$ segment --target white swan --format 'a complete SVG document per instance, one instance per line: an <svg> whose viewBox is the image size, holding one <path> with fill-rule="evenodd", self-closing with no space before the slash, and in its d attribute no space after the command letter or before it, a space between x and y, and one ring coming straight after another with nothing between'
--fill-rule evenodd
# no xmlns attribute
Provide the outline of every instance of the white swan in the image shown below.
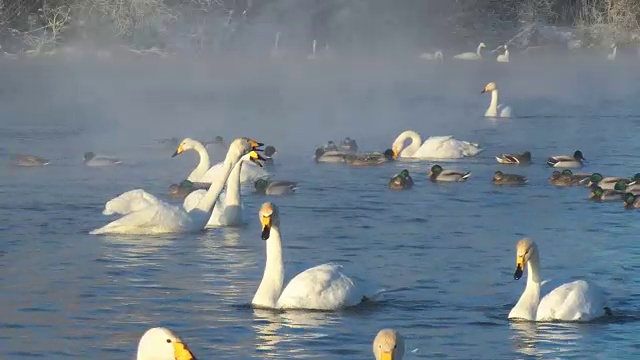
<svg viewBox="0 0 640 360"><path fill-rule="evenodd" d="M103 211L103 215L126 215L132 212L139 211L148 206L160 203L161 201L153 195L141 189L135 189L126 192L110 200L106 203Z"/></svg>
<svg viewBox="0 0 640 360"><path fill-rule="evenodd" d="M506 118L511 117L511 107L502 104L498 104L498 90L497 86L495 82L489 82L483 89L480 93L484 93L491 92L491 99L490 104L484 115L486 117L499 117Z"/></svg>
<svg viewBox="0 0 640 360"><path fill-rule="evenodd" d="M266 202L261 207L259 215L262 226L262 239L266 241L266 262L263 277L258 289L252 301L253 306L262 308L279 309L335 310L360 304L364 301L376 301L384 290L373 291L356 279L349 277L342 273L342 265L324 264L307 269L294 277L283 290L284 278L284 266L282 252L280 229L280 221L278 208L272 203Z"/></svg>
<svg viewBox="0 0 640 360"><path fill-rule="evenodd" d="M248 163L241 167L240 178L241 184L252 183L259 179L270 179L273 175L263 168L253 163ZM212 166L205 174L199 182L206 183L210 183L215 181L221 177L224 173L224 163L220 162Z"/></svg>
<svg viewBox="0 0 640 360"><path fill-rule="evenodd" d="M481 49L487 46L482 41L478 46L476 51L475 53L471 52L462 53L454 56L453 58L455 59L466 60L482 60Z"/></svg>
<svg viewBox="0 0 640 360"><path fill-rule="evenodd" d="M226 183L226 192L220 195L219 199L215 204L212 214L205 228L224 226L237 226L243 223L241 195L241 180L240 182L241 171L246 162L255 160L245 154L241 159L234 167ZM184 200L183 205L187 212L194 207L205 197L206 190L196 190L189 194ZM265 161L264 158L257 154L257 160Z"/></svg>
<svg viewBox="0 0 640 360"><path fill-rule="evenodd" d="M407 158L445 159L450 159L474 156L482 151L478 144L457 140L450 136L433 136L426 139L423 144L419 134L414 131L408 130L400 134L395 140L392 145L392 150L394 158L400 157ZM411 139L409 146L405 147L405 143L407 139Z"/></svg>
<svg viewBox="0 0 640 360"><path fill-rule="evenodd" d="M151 234L185 232L198 231L204 229L211 216L212 210L234 166L247 153L256 162L259 156L255 151L261 144L246 138L237 138L230 146L224 162L224 175L211 184L205 195L195 208L188 211L181 206L175 206L158 200L157 203L132 212L100 228L93 230L89 234Z"/></svg>
<svg viewBox="0 0 640 360"><path fill-rule="evenodd" d="M505 45L507 44L503 45L504 51L504 53L500 55L497 56L496 61L499 62L509 62L509 51L507 45Z"/></svg>
<svg viewBox="0 0 640 360"><path fill-rule="evenodd" d="M601 289L594 285L581 280L565 283L549 292L541 300L541 285L547 282L542 282L539 274L540 266L538 249L536 243L526 238L519 241L516 246L516 267L514 278L518 281L522 276L526 264L529 268L526 286L518 302L510 312L508 316L509 319L519 319L533 321L551 321L555 320L568 321L588 321L612 313L606 304L605 296Z"/></svg>
<svg viewBox="0 0 640 360"><path fill-rule="evenodd" d="M379 331L373 342L373 352L376 360L403 360L405 349L404 339L400 333L393 329L386 328Z"/></svg>
<svg viewBox="0 0 640 360"><path fill-rule="evenodd" d="M427 53L429 52L421 53L418 57L419 59L424 60L438 60L443 61L443 55L442 51L439 50L434 53Z"/></svg>
<svg viewBox="0 0 640 360"><path fill-rule="evenodd" d="M201 182L201 180L210 168L210 160L208 152L204 145L199 141L189 138L184 138L178 147L173 154L172 157L175 157L181 154L187 150L195 150L199 155L199 162L195 169L194 169L186 179L192 182Z"/></svg>
<svg viewBox="0 0 640 360"><path fill-rule="evenodd" d="M308 59L311 60L315 60L317 57L316 51L317 45L317 40L313 40L312 45L312 53L307 56Z"/></svg>
<svg viewBox="0 0 640 360"><path fill-rule="evenodd" d="M608 60L610 60L612 61L616 59L617 49L617 47L615 43L611 44L612 52L607 55Z"/></svg>
<svg viewBox="0 0 640 360"><path fill-rule="evenodd" d="M146 331L139 341L136 360L195 360L196 358L185 343L169 329L161 327L156 327Z"/></svg>

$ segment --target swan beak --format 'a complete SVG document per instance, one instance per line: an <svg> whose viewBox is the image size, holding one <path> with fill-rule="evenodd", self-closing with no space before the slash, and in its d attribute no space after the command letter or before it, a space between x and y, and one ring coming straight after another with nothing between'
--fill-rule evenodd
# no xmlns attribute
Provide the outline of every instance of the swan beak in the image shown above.
<svg viewBox="0 0 640 360"><path fill-rule="evenodd" d="M262 229L262 233L261 238L264 240L268 240L270 236L271 222L271 216L262 216L261 219Z"/></svg>
<svg viewBox="0 0 640 360"><path fill-rule="evenodd" d="M182 153L183 151L184 153L184 148L182 144L180 145L179 146L174 153L173 152L172 158Z"/></svg>
<svg viewBox="0 0 640 360"><path fill-rule="evenodd" d="M260 143L254 140L249 139L248 141L253 150L257 151L261 151L263 150L257 148L261 147L265 145L262 143Z"/></svg>
<svg viewBox="0 0 640 360"><path fill-rule="evenodd" d="M258 153L257 154L256 150L254 150L249 153L250 155L250 160L257 165L261 167L263 167L262 163L259 162L260 160L265 161L267 160Z"/></svg>
<svg viewBox="0 0 640 360"><path fill-rule="evenodd" d="M517 280L518 280L522 277L524 268L524 256L518 256L517 259L516 269L514 275L514 279Z"/></svg>
<svg viewBox="0 0 640 360"><path fill-rule="evenodd" d="M399 153L396 149L392 149L393 157L394 159L398 159L397 158L399 154Z"/></svg>
<svg viewBox="0 0 640 360"><path fill-rule="evenodd" d="M380 355L380 360L392 360L394 359L393 352L389 351L382 351Z"/></svg>
<svg viewBox="0 0 640 360"><path fill-rule="evenodd" d="M482 88L484 89L480 92L482 93L486 93L486 91L487 93L486 88Z"/></svg>
<svg viewBox="0 0 640 360"><path fill-rule="evenodd" d="M189 349L188 346L180 341L174 341L173 343L174 355L175 359L178 360L197 360L197 359L192 353Z"/></svg>

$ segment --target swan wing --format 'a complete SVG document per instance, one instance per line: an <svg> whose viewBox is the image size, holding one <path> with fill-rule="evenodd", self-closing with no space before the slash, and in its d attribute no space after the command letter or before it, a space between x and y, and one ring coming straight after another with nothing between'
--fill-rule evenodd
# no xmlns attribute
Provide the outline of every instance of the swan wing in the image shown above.
<svg viewBox="0 0 640 360"><path fill-rule="evenodd" d="M115 214L126 215L132 212L138 211L150 205L156 204L160 202L155 196L141 189L135 189L126 192L108 201L105 205L103 213L105 215L111 215Z"/></svg>
<svg viewBox="0 0 640 360"><path fill-rule="evenodd" d="M377 299L381 292L372 291L359 281L342 273L342 266L333 264L323 264L306 270L295 276L288 284L279 298L277 306L282 309L303 309L326 310L334 310L357 305L364 301Z"/></svg>
<svg viewBox="0 0 640 360"><path fill-rule="evenodd" d="M183 208L188 212L195 208L200 202L204 197L207 191L207 190L203 189L199 189L194 191L190 193L184 198L183 203Z"/></svg>
<svg viewBox="0 0 640 360"><path fill-rule="evenodd" d="M180 207L173 206L164 202L160 201L159 202L130 213L100 228L91 231L90 234L153 234L179 232L190 227L192 221L188 214Z"/></svg>
<svg viewBox="0 0 640 360"><path fill-rule="evenodd" d="M428 138L416 152L413 156L415 157L439 159L448 159L459 158L478 155L482 150L477 144L458 140L453 138L453 136L433 136Z"/></svg>
<svg viewBox="0 0 640 360"><path fill-rule="evenodd" d="M536 321L550 321L554 320L571 321L589 321L605 315L610 311L607 306L605 292L595 285L582 280L578 280L571 282L565 283L560 286L555 288L542 298L539 304L536 317Z"/></svg>
<svg viewBox="0 0 640 360"><path fill-rule="evenodd" d="M509 106L504 105L500 104L498 107L500 117L511 117L512 111L511 107Z"/></svg>

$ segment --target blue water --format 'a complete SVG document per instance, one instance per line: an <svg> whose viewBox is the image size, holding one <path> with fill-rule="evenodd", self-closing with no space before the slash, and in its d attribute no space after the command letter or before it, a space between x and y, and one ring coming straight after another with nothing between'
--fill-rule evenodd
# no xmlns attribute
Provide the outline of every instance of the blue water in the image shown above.
<svg viewBox="0 0 640 360"><path fill-rule="evenodd" d="M394 327L407 339L407 359L430 358L463 359L630 359L638 356L640 285L636 275L640 258L638 211L625 211L620 203L591 203L584 188L554 188L545 182L551 171L544 163L545 157L581 150L589 161L583 171L628 177L640 171L638 129L640 122L638 67L631 63L546 59L515 62L503 67L493 63L428 65L392 62L248 67L243 64L221 69L208 62L184 64L112 64L2 63L3 84L11 84L0 96L0 156L7 160L0 173L0 358L68 358L133 359L139 337L147 328L166 325L182 336L200 359L314 358L372 359L370 344L379 328ZM213 230L197 234L155 237L90 236L87 232L110 221L100 213L106 201L129 189L142 188L163 198L169 185L184 178L197 162L195 153L171 159L173 149L162 147L156 139L174 136L211 137L220 134L226 137L249 136L279 148L275 178L300 182L296 196L269 198L243 191L246 227ZM397 290L380 303L337 313L258 311L248 305L261 279L265 253L256 211L267 200L280 206L287 279L307 267L331 261L344 265L347 273L372 279L384 287ZM607 290L615 316L611 321L588 324L549 324L511 323L505 318L526 284L513 280L516 241L528 235L539 244L543 277L589 278ZM355 168L338 165L317 165L310 159L317 144L351 135L363 149L384 149L406 128L424 135L448 135L482 144L487 150L476 158L444 163L443 167L472 171L472 178L465 184L433 184L425 179L431 162L396 163L372 168ZM494 121L481 117L490 99L479 92L488 81L497 81L501 90L501 101L512 106L518 118ZM8 165L8 154L24 151L53 159L46 168L16 168ZM88 168L81 165L84 150L123 158L128 164L111 168ZM521 188L495 188L489 181L497 169L526 175L531 181ZM514 169L495 163L494 154L531 150L535 164ZM407 167L416 182L414 189L396 193L385 188L388 178Z"/></svg>

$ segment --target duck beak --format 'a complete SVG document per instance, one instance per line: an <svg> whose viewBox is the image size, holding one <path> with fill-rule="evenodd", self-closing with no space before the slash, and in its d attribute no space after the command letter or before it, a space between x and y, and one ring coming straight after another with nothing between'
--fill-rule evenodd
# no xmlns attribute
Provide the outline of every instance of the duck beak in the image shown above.
<svg viewBox="0 0 640 360"><path fill-rule="evenodd" d="M430 177L434 176L434 175L433 171L430 171L428 175L428 177Z"/></svg>
<svg viewBox="0 0 640 360"><path fill-rule="evenodd" d="M271 216L262 216L261 219L262 229L262 233L261 237L264 241L265 240L269 239L270 235L271 223Z"/></svg>
<svg viewBox="0 0 640 360"><path fill-rule="evenodd" d="M392 360L394 359L393 352L389 351L382 351L380 355L380 360Z"/></svg>
<svg viewBox="0 0 640 360"><path fill-rule="evenodd" d="M176 360L197 360L197 359L192 353L189 349L187 345L179 341L174 341L173 344L174 352L174 356Z"/></svg>
<svg viewBox="0 0 640 360"><path fill-rule="evenodd" d="M182 144L180 145L179 146L174 153L173 152L172 158L175 157L183 152L184 152L184 148Z"/></svg>
<svg viewBox="0 0 640 360"><path fill-rule="evenodd" d="M262 163L259 162L262 161L266 161L266 159L256 152L255 148L254 150L250 152L250 160L257 165L261 167L263 167Z"/></svg>
<svg viewBox="0 0 640 360"><path fill-rule="evenodd" d="M516 265L516 269L514 275L514 279L516 280L518 280L522 277L524 268L524 256L518 256L517 258Z"/></svg>

